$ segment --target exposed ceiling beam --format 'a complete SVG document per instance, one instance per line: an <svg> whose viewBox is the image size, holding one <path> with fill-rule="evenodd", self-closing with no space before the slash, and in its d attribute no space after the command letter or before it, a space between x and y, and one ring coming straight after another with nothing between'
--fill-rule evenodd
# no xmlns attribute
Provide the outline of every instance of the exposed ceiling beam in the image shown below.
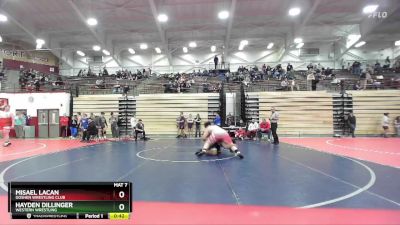
<svg viewBox="0 0 400 225"><path fill-rule="evenodd" d="M74 0L69 0L69 3L73 9L80 19L83 24L88 28L95 39L102 47L106 49L112 53L111 56L118 65L118 66L122 67L122 64L119 59L114 53L114 51L112 51L112 46L107 46L106 42L104 39L104 38L99 37L99 35L95 30L95 29L91 27L86 23L86 19L84 15L82 13L79 8L76 4Z"/></svg>
<svg viewBox="0 0 400 225"><path fill-rule="evenodd" d="M28 25L23 23L18 20L12 15L11 16L10 12L5 12L4 10L0 10L0 12L8 17L10 20L11 21L21 29L30 37L34 40L31 41L36 41L37 37L38 39L35 29L32 28ZM68 58L62 56L62 54L61 50L56 50L52 49L49 45L51 44L49 43L48 43L44 45L47 46L49 46L49 51L65 63L70 67L73 67L72 62L72 60L68 60ZM49 39L48 42L50 42Z"/></svg>
<svg viewBox="0 0 400 225"><path fill-rule="evenodd" d="M233 25L236 8L236 6L237 0L232 0L230 9L229 13L229 17L228 26L226 32L224 44L226 52L225 53L227 58L229 55L229 51L228 53L229 48L229 44L231 36L232 29Z"/></svg>
<svg viewBox="0 0 400 225"><path fill-rule="evenodd" d="M169 50L168 41L166 38L165 32L162 28L161 25L158 20L158 14L156 6L154 0L149 0L149 2L152 14L159 34L161 39L162 44L167 56L169 63L170 67L171 66L173 65L172 56L171 52Z"/></svg>
<svg viewBox="0 0 400 225"><path fill-rule="evenodd" d="M307 13L304 18L301 22L299 26L296 26L293 32L293 35L288 35L286 39L286 43L283 51L281 55L280 56L278 61L281 61L283 57L285 57L288 53L292 45L294 40L292 39L302 34L307 24L310 19L321 2L321 0L315 0L310 10L307 11Z"/></svg>
<svg viewBox="0 0 400 225"><path fill-rule="evenodd" d="M374 30L377 28L386 20L392 15L396 15L395 11L397 13L399 9L400 11L400 6L399 4L395 4L391 6L393 7L388 7L387 14L387 18L384 19L380 18L371 18L370 16L366 16L359 26L360 30L361 38L357 41L356 41L352 44L343 50L336 59L337 60L341 59L346 53L350 50L358 43L362 41L365 41L369 35L374 34L375 34Z"/></svg>

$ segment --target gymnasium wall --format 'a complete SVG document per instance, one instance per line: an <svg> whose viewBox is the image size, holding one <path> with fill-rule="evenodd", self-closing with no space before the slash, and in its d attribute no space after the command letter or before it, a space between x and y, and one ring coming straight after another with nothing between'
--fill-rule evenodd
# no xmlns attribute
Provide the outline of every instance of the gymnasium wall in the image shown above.
<svg viewBox="0 0 400 225"><path fill-rule="evenodd" d="M61 116L65 114L69 116L70 106L70 94L63 92L53 92L51 93L0 93L0 98L7 99L11 108L11 112L15 112L15 110L22 109L26 109L29 116L33 117L37 117L37 109L59 109L60 115Z"/></svg>

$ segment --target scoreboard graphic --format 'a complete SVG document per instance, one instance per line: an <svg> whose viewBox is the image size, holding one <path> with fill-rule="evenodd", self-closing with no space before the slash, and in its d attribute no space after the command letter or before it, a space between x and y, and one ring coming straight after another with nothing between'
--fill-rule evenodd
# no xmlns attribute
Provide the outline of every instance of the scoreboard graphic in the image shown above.
<svg viewBox="0 0 400 225"><path fill-rule="evenodd" d="M118 220L123 219L129 219L132 211L132 182L10 182L8 185L8 211L13 219L114 219Z"/></svg>

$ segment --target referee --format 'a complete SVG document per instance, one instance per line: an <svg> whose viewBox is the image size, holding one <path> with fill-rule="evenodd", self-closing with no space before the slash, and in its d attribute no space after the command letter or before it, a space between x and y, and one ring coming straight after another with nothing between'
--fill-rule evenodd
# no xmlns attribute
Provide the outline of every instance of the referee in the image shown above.
<svg viewBox="0 0 400 225"><path fill-rule="evenodd" d="M280 113L276 112L275 107L272 107L271 110L272 113L270 117L271 127L271 129L274 140L273 144L278 145L279 143L279 139L277 133L278 124L279 118L279 114Z"/></svg>

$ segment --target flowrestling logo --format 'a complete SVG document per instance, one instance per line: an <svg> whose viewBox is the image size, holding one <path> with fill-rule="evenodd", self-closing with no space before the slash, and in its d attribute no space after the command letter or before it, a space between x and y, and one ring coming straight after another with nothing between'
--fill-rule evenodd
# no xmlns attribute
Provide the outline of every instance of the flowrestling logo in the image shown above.
<svg viewBox="0 0 400 225"><path fill-rule="evenodd" d="M368 18L377 19L383 19L387 18L388 15L387 11L377 11L373 12L369 14L368 13Z"/></svg>

